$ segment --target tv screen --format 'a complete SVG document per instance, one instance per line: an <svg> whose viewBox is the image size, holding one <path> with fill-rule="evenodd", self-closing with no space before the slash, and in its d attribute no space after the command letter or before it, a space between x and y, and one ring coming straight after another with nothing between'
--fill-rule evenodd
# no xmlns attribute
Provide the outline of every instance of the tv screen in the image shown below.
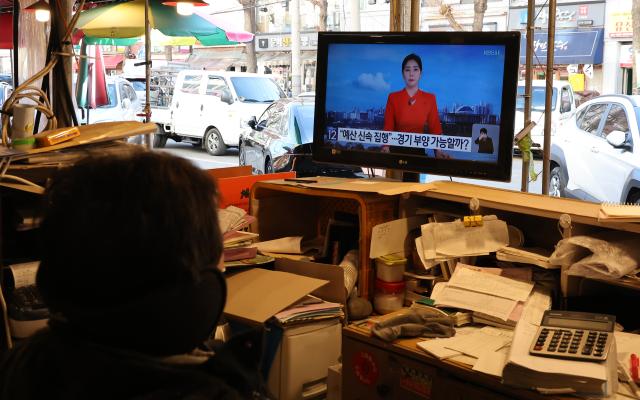
<svg viewBox="0 0 640 400"><path fill-rule="evenodd" d="M320 32L318 40L318 61L316 75L316 92L313 157L319 161L473 178L510 181L511 172L520 36L519 32Z"/></svg>

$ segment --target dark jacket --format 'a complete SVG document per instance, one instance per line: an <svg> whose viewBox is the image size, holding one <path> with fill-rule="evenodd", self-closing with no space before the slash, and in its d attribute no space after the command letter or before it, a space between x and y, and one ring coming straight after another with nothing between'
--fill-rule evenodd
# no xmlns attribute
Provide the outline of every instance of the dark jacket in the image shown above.
<svg viewBox="0 0 640 400"><path fill-rule="evenodd" d="M260 398L261 383L258 373L258 360L260 352L260 333L253 333L235 339L203 363L176 363L134 352L99 345L57 330L45 329L20 343L5 356L0 368L0 399L14 400L57 399L128 399L163 400L184 399L195 400Z"/></svg>
<svg viewBox="0 0 640 400"><path fill-rule="evenodd" d="M475 143L479 145L478 152L481 153L485 153L492 154L494 151L493 142L491 138L487 136L485 140L480 140L480 138L475 139Z"/></svg>

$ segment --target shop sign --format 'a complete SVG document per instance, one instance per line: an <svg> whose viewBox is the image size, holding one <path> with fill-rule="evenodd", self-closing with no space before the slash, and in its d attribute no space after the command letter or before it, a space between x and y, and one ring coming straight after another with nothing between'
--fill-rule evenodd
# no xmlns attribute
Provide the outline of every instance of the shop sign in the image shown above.
<svg viewBox="0 0 640 400"><path fill-rule="evenodd" d="M622 45L620 48L619 66L623 68L632 68L633 66L633 46L631 45Z"/></svg>
<svg viewBox="0 0 640 400"><path fill-rule="evenodd" d="M630 10L626 11L614 12L610 14L609 23L609 36L612 38L631 38L633 35L633 27L632 14Z"/></svg>
<svg viewBox="0 0 640 400"><path fill-rule="evenodd" d="M570 64L568 65L567 66L567 72L570 74L574 74L578 72L578 64Z"/></svg>
<svg viewBox="0 0 640 400"><path fill-rule="evenodd" d="M264 51L291 51L292 39L290 33L285 34L256 34L255 48L257 52ZM301 50L317 50L317 32L300 33L300 46Z"/></svg>
<svg viewBox="0 0 640 400"><path fill-rule="evenodd" d="M588 30L558 30L555 32L554 45L554 64L558 65L573 64L602 64L603 40L603 28L595 28ZM538 61L542 63L546 63L546 58L549 46L548 41L548 34L545 32L538 32L534 33L533 48ZM520 62L524 65L526 50L526 35L521 35L521 41Z"/></svg>
<svg viewBox="0 0 640 400"><path fill-rule="evenodd" d="M556 28L575 28L579 26L604 26L605 16L605 2L599 3L558 5L556 11ZM524 29L527 23L527 7L521 8L511 8L509 11L509 29ZM536 6L535 14L537 17L535 20L535 27L544 29L548 27L549 14L548 7Z"/></svg>

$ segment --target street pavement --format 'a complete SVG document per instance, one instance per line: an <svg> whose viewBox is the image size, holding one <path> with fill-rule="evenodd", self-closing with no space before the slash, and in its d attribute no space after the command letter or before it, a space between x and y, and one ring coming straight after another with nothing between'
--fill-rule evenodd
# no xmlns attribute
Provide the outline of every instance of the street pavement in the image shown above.
<svg viewBox="0 0 640 400"><path fill-rule="evenodd" d="M168 139L166 147L159 150L181 157L191 160L197 166L203 169L209 169L236 166L238 165L238 153L236 148L228 149L227 153L223 156L212 156L200 147L196 147L188 143L178 143ZM479 181L481 180L457 178L452 178L453 181L470 183L499 188L519 191L521 187L521 175L522 161L519 156L513 157L511 181L507 182ZM540 194L542 193L542 164L541 160L534 160L534 171L539 174L537 181L530 181L529 186L529 192ZM448 176L427 175L421 180L428 182L438 180L449 180Z"/></svg>

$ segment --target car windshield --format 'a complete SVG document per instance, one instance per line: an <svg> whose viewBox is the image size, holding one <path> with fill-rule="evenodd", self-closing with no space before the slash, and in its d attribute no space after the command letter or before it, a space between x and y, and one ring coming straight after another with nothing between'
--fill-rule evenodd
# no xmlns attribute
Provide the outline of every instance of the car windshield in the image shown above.
<svg viewBox="0 0 640 400"><path fill-rule="evenodd" d="M107 86L107 90L109 102L109 104L98 107L99 108L112 108L116 106L117 104L117 96L116 87L115 83L109 83Z"/></svg>
<svg viewBox="0 0 640 400"><path fill-rule="evenodd" d="M231 80L232 81L240 101L247 102L270 103L281 98L287 97L278 85L271 78L253 77L232 77Z"/></svg>
<svg viewBox="0 0 640 400"><path fill-rule="evenodd" d="M296 140L298 140L298 144L311 143L313 140L314 118L314 103L309 104L305 104L301 106L295 107L293 111L295 128L296 130Z"/></svg>
<svg viewBox="0 0 640 400"><path fill-rule="evenodd" d="M544 87L532 87L532 103L531 107L532 111L544 111L545 103L545 91L546 91ZM524 110L524 96L523 98L525 88L522 86L518 86L517 92L518 96L516 102L516 109L521 111ZM551 107L552 111L556 107L557 89L553 87L553 91L551 103Z"/></svg>
<svg viewBox="0 0 640 400"><path fill-rule="evenodd" d="M146 85L144 81L140 81L132 80L130 81L135 91L145 91L146 89Z"/></svg>

